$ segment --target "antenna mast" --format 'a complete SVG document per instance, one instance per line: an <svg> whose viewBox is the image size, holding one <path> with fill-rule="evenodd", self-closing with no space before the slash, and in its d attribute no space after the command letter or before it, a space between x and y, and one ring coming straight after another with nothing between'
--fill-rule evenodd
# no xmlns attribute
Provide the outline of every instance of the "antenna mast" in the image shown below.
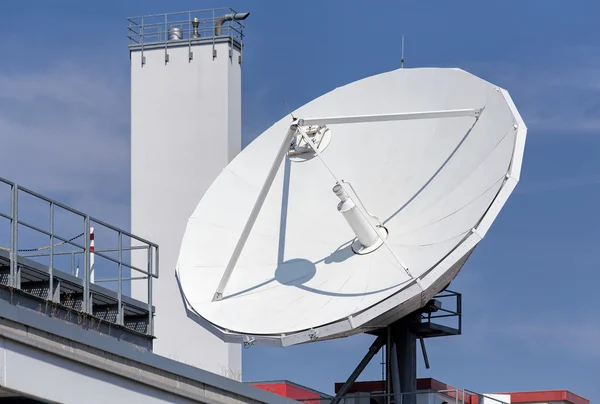
<svg viewBox="0 0 600 404"><path fill-rule="evenodd" d="M401 55L401 68L404 68L404 35L402 35Z"/></svg>
<svg viewBox="0 0 600 404"><path fill-rule="evenodd" d="M292 118L292 120L295 120L296 119L293 114L287 103L283 97L282 100L285 106L288 110L288 111Z"/></svg>

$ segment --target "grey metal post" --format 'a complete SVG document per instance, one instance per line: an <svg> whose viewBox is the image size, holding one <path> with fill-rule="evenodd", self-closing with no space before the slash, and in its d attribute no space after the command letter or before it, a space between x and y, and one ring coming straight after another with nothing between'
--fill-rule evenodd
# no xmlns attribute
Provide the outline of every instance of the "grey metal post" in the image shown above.
<svg viewBox="0 0 600 404"><path fill-rule="evenodd" d="M392 375L391 373L393 395L395 404L400 404L402 401L402 392L400 382L399 373L399 367L397 354L398 350L396 344L397 343L392 343L391 361ZM391 396L388 392L388 400Z"/></svg>
<svg viewBox="0 0 600 404"><path fill-rule="evenodd" d="M141 50L141 59L140 57L141 63L141 67L143 67L145 63L144 48L145 41L144 40L144 17L142 17L141 20L140 30Z"/></svg>
<svg viewBox="0 0 600 404"><path fill-rule="evenodd" d="M393 343L392 334L392 327L388 326L386 329L386 345L385 349L386 357L386 368L385 391L385 399L387 404L391 404L391 398L392 388L391 381L393 369L392 368L392 358L391 360Z"/></svg>
<svg viewBox="0 0 600 404"><path fill-rule="evenodd" d="M190 25L192 20L191 15L191 11L189 11L188 14L188 63L192 62L193 57L193 53L191 49L191 44L193 33L193 28L190 29Z"/></svg>
<svg viewBox="0 0 600 404"><path fill-rule="evenodd" d="M152 301L152 293L153 293L152 289L153 269L152 264L153 260L152 257L153 253L151 245L148 245L148 324L147 335L153 335L153 324Z"/></svg>
<svg viewBox="0 0 600 404"><path fill-rule="evenodd" d="M164 42L165 48L165 65L167 64L169 60L168 49L169 34L167 29L166 33L165 44ZM166 13L164 16L165 22L164 20L165 28L168 26L168 18ZM182 34L183 36L183 31Z"/></svg>
<svg viewBox="0 0 600 404"><path fill-rule="evenodd" d="M20 288L20 278L18 262L18 184L12 184L11 207L11 248L9 256L10 256L10 285L15 288Z"/></svg>
<svg viewBox="0 0 600 404"><path fill-rule="evenodd" d="M428 369L430 368L430 365L426 348L424 339L425 338L421 337L419 339L421 350L425 364L427 370Z"/></svg>
<svg viewBox="0 0 600 404"><path fill-rule="evenodd" d="M216 51L215 46L216 34L215 30L216 24L215 14L215 10L213 8L212 12L213 16L212 17L212 57L213 61L216 57Z"/></svg>
<svg viewBox="0 0 600 404"><path fill-rule="evenodd" d="M462 313L462 296L459 292L459 294L457 294L457 313ZM462 315L459 315L458 318L458 326L459 334L462 333Z"/></svg>
<svg viewBox="0 0 600 404"><path fill-rule="evenodd" d="M90 250L90 218L86 215L84 219L84 234L85 240L84 244L85 248L84 258L83 291L83 308L82 308L85 313L90 313Z"/></svg>
<svg viewBox="0 0 600 404"><path fill-rule="evenodd" d="M122 294L122 233L120 230L118 233L118 303L117 320L117 324L122 325L123 323L123 319Z"/></svg>
<svg viewBox="0 0 600 404"><path fill-rule="evenodd" d="M56 301L55 297L54 288L53 265L54 243L54 203L50 201L50 241L49 264L49 282L48 286L49 290L48 292L52 301Z"/></svg>
<svg viewBox="0 0 600 404"><path fill-rule="evenodd" d="M154 267L156 271L155 276L157 279L160 275L159 273L160 271L160 265L159 250L159 246L155 246L154 249ZM152 246L149 247L152 248Z"/></svg>
<svg viewBox="0 0 600 404"><path fill-rule="evenodd" d="M403 318L393 325L394 343L396 347L397 362L399 373L400 387L403 398L403 404L416 404L416 392L417 388L416 381L417 381L416 346L417 337L413 328L413 324L418 314L413 313Z"/></svg>

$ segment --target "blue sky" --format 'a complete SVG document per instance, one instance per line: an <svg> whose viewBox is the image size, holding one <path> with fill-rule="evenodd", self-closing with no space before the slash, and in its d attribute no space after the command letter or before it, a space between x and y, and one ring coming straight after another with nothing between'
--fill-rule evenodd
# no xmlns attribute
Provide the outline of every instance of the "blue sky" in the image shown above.
<svg viewBox="0 0 600 404"><path fill-rule="evenodd" d="M455 386L485 392L567 388L594 401L600 399L597 364L600 359L600 303L596 296L600 275L597 254L600 237L600 89L599 3L590 1L573 4L559 1L427 2L378 1L368 3L353 1L254 2L132 1L122 2L24 1L0 3L0 138L7 153L3 153L0 174L122 227L129 225L129 65L125 24L126 16L225 6L252 13L246 22L246 44L243 71L243 137L245 145L286 113L281 97L293 108L347 82L400 67L400 35L406 34L406 66L458 66L509 90L529 129L522 179L509 203L451 287L463 293L464 309L463 336L428 341L431 370L426 370L420 361L419 377L432 377ZM254 347L244 352L244 376L245 380L287 379L330 393L334 382L345 380L370 344L370 336L357 337L283 349ZM375 359L361 379L377 379L382 373ZM93 144L94 153L85 152Z"/></svg>

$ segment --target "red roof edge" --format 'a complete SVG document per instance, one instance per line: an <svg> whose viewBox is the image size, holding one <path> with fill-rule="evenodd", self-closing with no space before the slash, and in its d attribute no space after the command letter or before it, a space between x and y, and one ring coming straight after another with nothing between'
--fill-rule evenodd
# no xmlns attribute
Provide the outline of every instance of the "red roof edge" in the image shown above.
<svg viewBox="0 0 600 404"><path fill-rule="evenodd" d="M275 394L299 401L309 400L313 404L315 399L324 398L330 398L330 396L305 386L286 380L272 380L270 381L262 381L246 382L246 383L262 390L268 391Z"/></svg>
<svg viewBox="0 0 600 404"><path fill-rule="evenodd" d="M524 392L500 393L496 394L507 394L511 396L511 404L516 403L533 403L542 402L546 403L556 401L564 401L573 404L590 404L590 401L567 390L548 390L544 391Z"/></svg>

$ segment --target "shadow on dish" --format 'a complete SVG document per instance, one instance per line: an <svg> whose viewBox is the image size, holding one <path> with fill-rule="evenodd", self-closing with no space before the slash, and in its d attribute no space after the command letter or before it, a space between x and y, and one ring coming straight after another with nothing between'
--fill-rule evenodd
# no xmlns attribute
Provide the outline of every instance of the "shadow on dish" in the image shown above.
<svg viewBox="0 0 600 404"><path fill-rule="evenodd" d="M352 240L346 243L345 243L328 256L322 260L325 264L338 263L346 261L347 259L351 257L355 254L352 249ZM320 261L316 262L319 263Z"/></svg>
<svg viewBox="0 0 600 404"><path fill-rule="evenodd" d="M311 293L335 297L355 297L366 296L383 292L396 288L403 283L397 284L384 288L376 290L353 293L344 293L327 291L314 288L306 285L316 274L316 264L321 261L314 263L305 259L293 259L280 264L275 271L274 280L283 285L296 287L303 290ZM323 260L325 263L340 262L353 255L350 243L345 247L337 250L325 259Z"/></svg>
<svg viewBox="0 0 600 404"><path fill-rule="evenodd" d="M304 259L291 259L278 265L275 271L274 278L276 281L283 285L292 286L299 286L311 280L316 275L316 265L311 261Z"/></svg>

